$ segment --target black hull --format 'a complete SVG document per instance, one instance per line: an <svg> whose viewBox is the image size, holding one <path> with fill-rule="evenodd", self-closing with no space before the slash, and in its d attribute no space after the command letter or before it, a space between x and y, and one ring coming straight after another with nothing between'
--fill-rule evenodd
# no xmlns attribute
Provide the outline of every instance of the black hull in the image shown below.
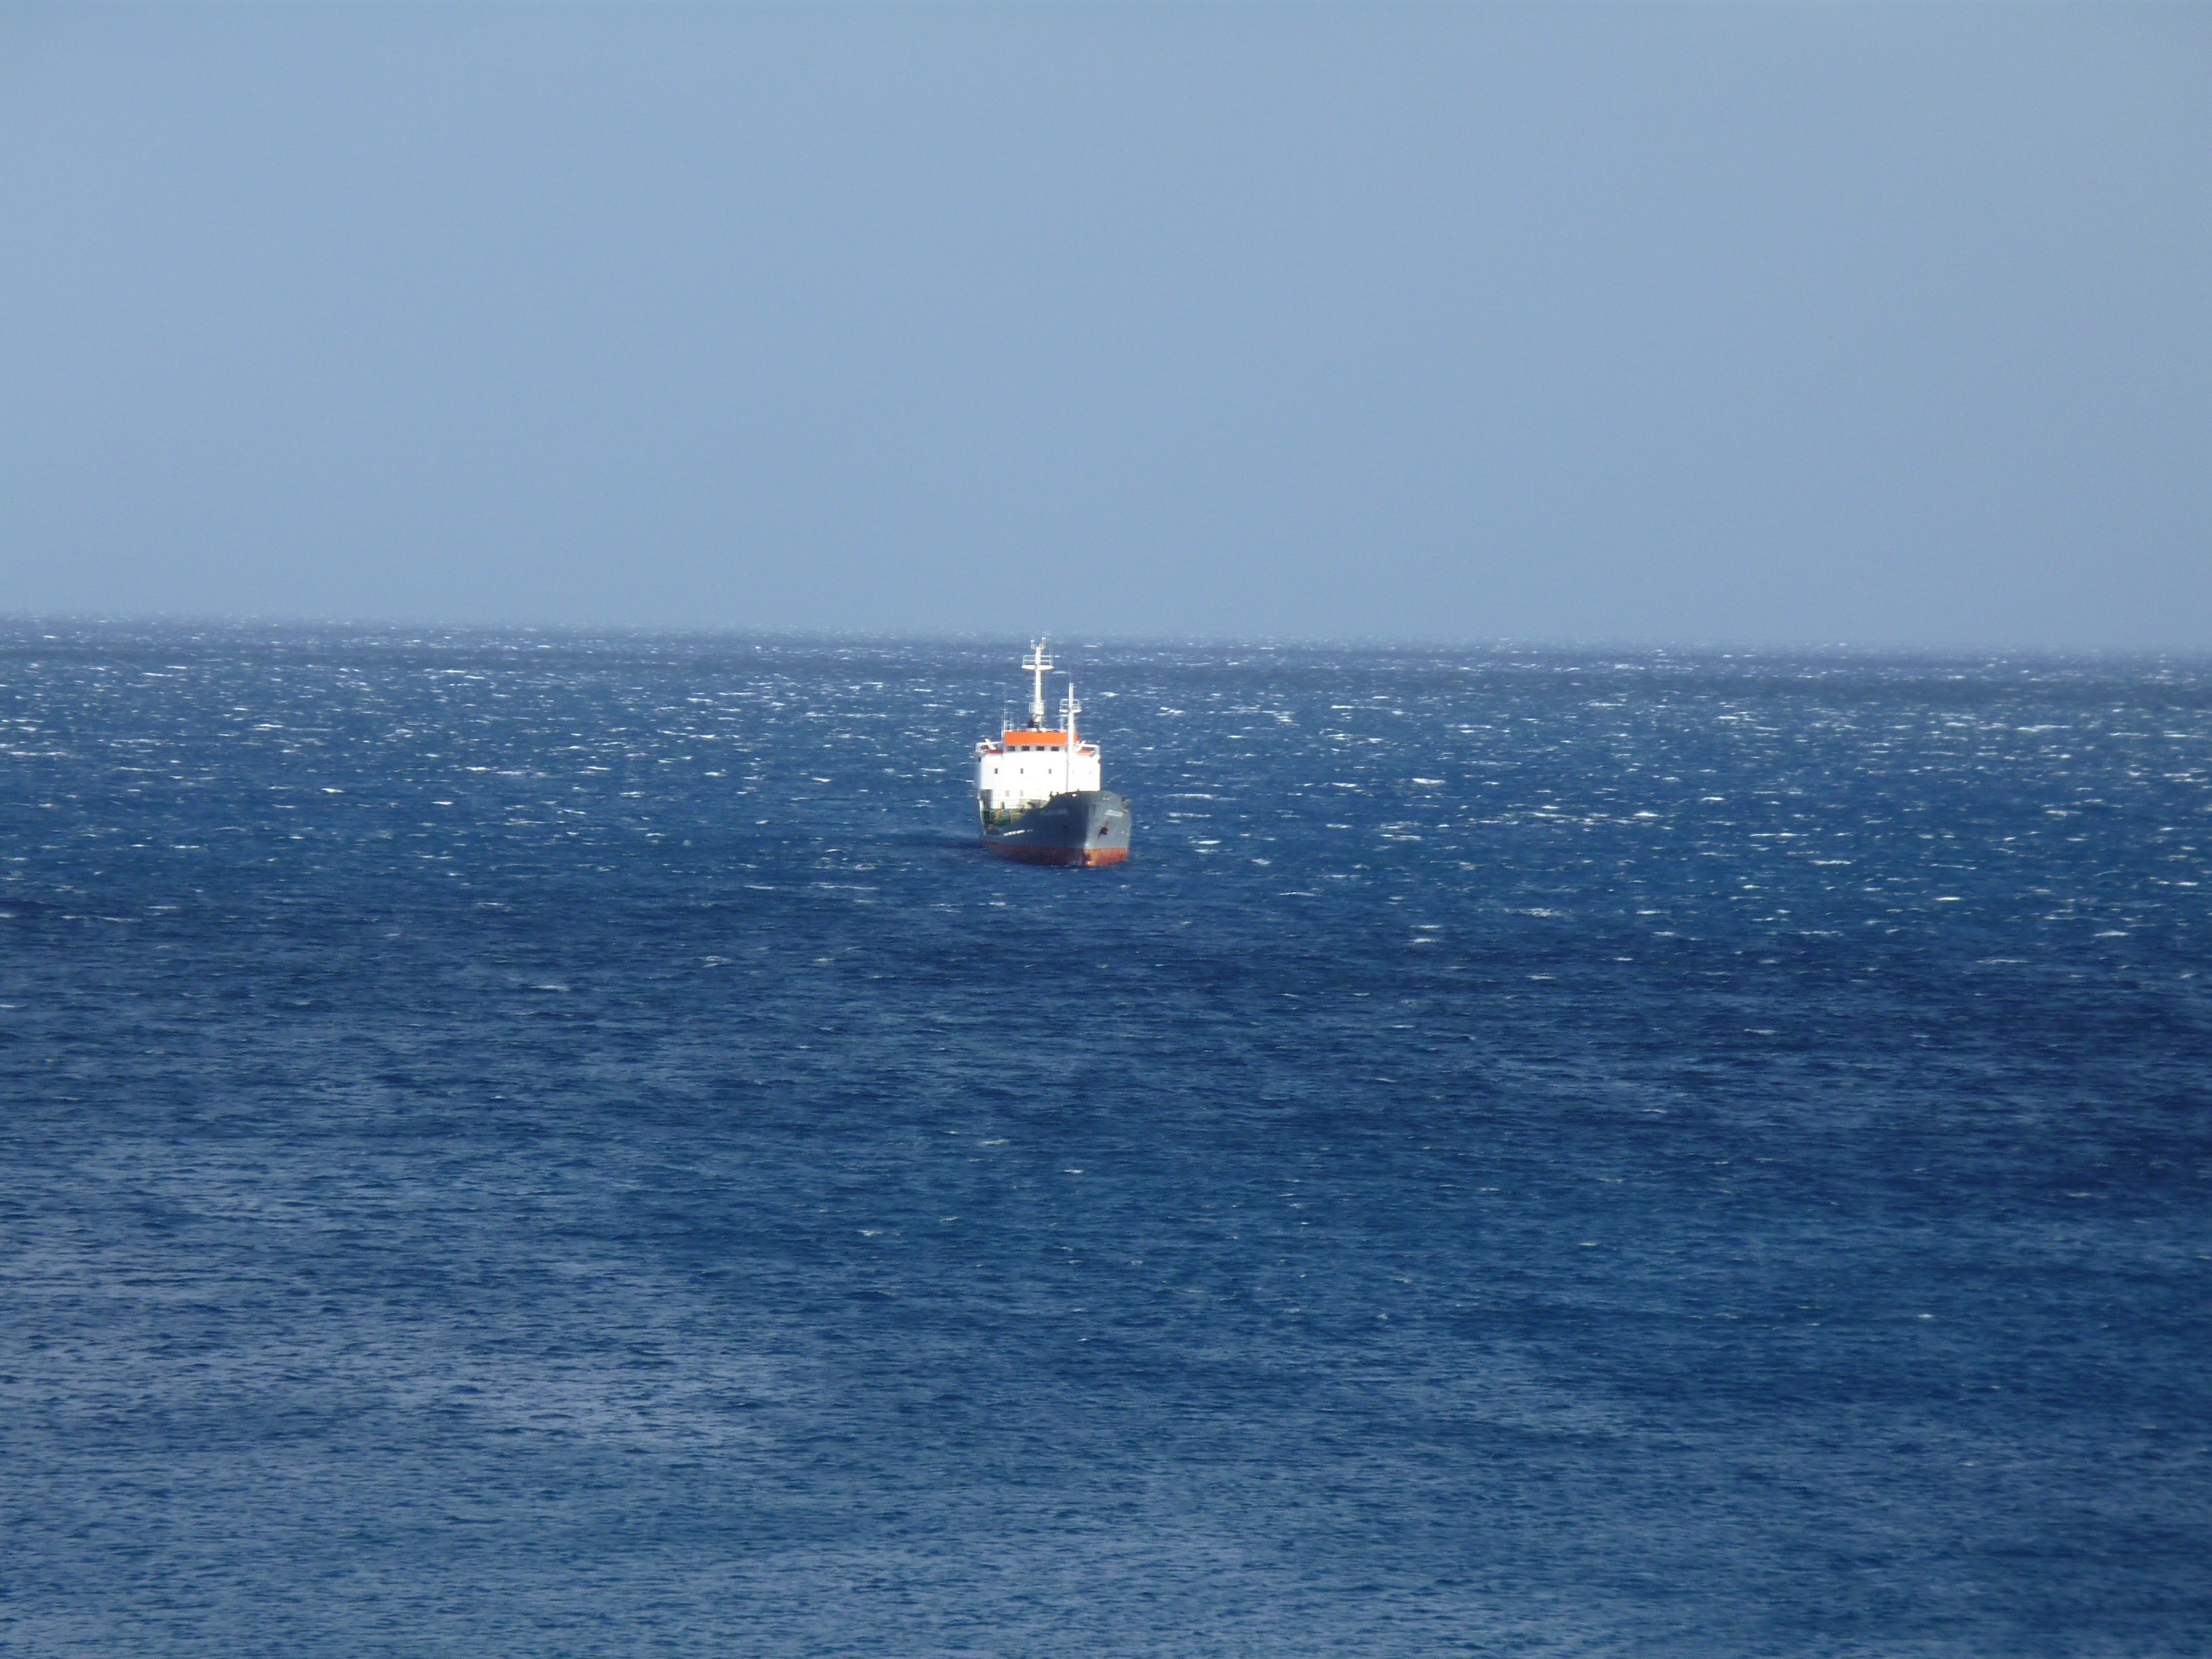
<svg viewBox="0 0 2212 1659"><path fill-rule="evenodd" d="M1023 861L1066 866L1100 866L1126 861L1130 851L1131 817L1127 800L1115 793L1103 790L1066 793L1018 813L984 817L981 825L983 846L991 852Z"/></svg>

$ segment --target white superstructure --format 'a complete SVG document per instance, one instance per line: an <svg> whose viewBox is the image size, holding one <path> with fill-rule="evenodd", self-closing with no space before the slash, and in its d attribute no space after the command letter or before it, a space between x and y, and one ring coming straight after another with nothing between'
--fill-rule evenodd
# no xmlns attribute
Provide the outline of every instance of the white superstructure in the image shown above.
<svg viewBox="0 0 2212 1659"><path fill-rule="evenodd" d="M1101 789L1101 766L1097 746L1080 740L1075 722L1080 709L1071 679L1061 707L1062 724L1057 728L1047 727L1044 677L1053 665L1038 640L1021 665L1034 676L1029 723L1025 727L1006 726L999 741L984 740L976 746L975 787L979 810L987 823L1000 815L1020 811L1064 793Z"/></svg>

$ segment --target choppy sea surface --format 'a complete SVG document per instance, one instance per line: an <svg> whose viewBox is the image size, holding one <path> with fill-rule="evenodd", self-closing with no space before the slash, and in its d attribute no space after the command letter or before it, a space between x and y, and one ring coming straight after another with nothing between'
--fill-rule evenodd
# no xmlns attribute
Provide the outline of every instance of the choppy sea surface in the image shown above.
<svg viewBox="0 0 2212 1659"><path fill-rule="evenodd" d="M1003 865L973 848L966 756L1019 690L1016 647L14 625L0 642L0 1650L31 1655L2203 1655L2212 1642L2212 663L1064 647L1138 830L1129 865L1089 872Z"/></svg>

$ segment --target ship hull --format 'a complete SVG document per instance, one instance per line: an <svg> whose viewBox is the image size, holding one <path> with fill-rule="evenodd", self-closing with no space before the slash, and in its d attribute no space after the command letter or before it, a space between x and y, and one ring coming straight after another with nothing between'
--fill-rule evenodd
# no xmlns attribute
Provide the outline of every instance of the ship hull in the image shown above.
<svg viewBox="0 0 2212 1659"><path fill-rule="evenodd" d="M1131 817L1126 799L1111 791L1091 790L1060 793L1033 807L998 818L986 814L981 823L982 845L994 854L1025 862L1065 866L1091 866L1124 862L1129 855Z"/></svg>

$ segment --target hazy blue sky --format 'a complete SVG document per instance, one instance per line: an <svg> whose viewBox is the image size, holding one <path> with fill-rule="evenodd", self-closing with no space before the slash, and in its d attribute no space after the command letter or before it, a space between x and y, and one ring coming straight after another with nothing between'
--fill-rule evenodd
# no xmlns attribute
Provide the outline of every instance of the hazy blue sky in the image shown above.
<svg viewBox="0 0 2212 1659"><path fill-rule="evenodd" d="M2212 7L1737 5L64 6L0 9L0 611L1110 634L2212 647Z"/></svg>

